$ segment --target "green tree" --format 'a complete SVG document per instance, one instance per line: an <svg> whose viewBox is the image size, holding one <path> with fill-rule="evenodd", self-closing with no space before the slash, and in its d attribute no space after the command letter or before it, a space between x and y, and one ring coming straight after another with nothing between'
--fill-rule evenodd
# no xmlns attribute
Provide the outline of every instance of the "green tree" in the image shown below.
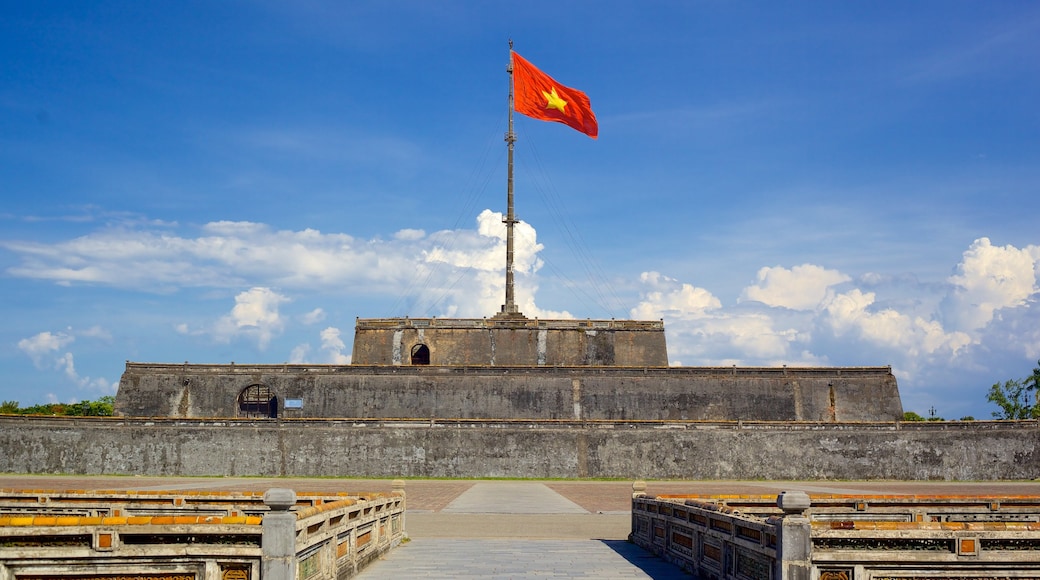
<svg viewBox="0 0 1040 580"><path fill-rule="evenodd" d="M1032 403L1031 390L1026 381L1011 379L1002 384L998 382L992 385L986 399L997 405L1001 410L992 412L992 416L997 419L1026 419L1036 417L1036 405Z"/></svg>
<svg viewBox="0 0 1040 580"><path fill-rule="evenodd" d="M1032 374L1023 381L1028 390L1034 393L1040 391L1040 359L1037 362L1037 367L1032 370Z"/></svg>
<svg viewBox="0 0 1040 580"><path fill-rule="evenodd" d="M95 401L84 400L78 403L66 405L64 414L72 416L111 416L113 413L114 397L110 396L104 396Z"/></svg>
<svg viewBox="0 0 1040 580"><path fill-rule="evenodd" d="M915 412L911 411L906 411L903 415L903 421L925 421L925 418Z"/></svg>
<svg viewBox="0 0 1040 580"><path fill-rule="evenodd" d="M0 414L42 415L87 416L113 416L115 396L103 396L96 400L83 400L78 403L63 404L59 403L47 403L21 408L17 401L3 401L0 405Z"/></svg>

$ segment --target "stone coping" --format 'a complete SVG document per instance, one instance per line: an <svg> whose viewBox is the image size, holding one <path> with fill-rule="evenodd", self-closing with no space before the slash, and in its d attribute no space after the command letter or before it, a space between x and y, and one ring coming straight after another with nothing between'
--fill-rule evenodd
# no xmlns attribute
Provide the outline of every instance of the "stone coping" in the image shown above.
<svg viewBox="0 0 1040 580"><path fill-rule="evenodd" d="M1015 495L999 494L860 494L808 493L814 507L820 507L824 505L865 503L871 505L961 505L968 504L994 506L998 507L1002 504L1033 504L1040 505L1040 494L1019 494ZM725 507L728 502L776 505L776 494L660 494L643 496L647 499L653 499L677 501L682 499L688 505Z"/></svg>
<svg viewBox="0 0 1040 580"><path fill-rule="evenodd" d="M0 528L13 527L54 527L77 526L105 526L164 525L197 525L202 524L258 526L262 524L263 516L130 516L126 517L116 516L93 517L87 516L0 516Z"/></svg>
<svg viewBox="0 0 1040 580"><path fill-rule="evenodd" d="M101 425L146 424L207 426L305 424L311 426L385 428L421 428L433 426L452 426L472 428L498 428L502 427L606 429L623 428L657 428L699 430L817 431L823 429L829 430L914 431L926 432L945 431L982 431L1040 429L1040 419L1011 420L959 421L845 421L837 422L815 421L758 421L736 420L731 421L701 420L636 419L620 420L586 419L500 419L478 418L369 418L353 417L331 418L281 418L277 419L224 417L74 416L39 415L0 415L1 421L52 421L64 423L92 423Z"/></svg>
<svg viewBox="0 0 1040 580"><path fill-rule="evenodd" d="M108 504L117 513L134 506L151 507L159 503L182 509L187 503L214 506L226 506L233 514L224 516L214 515L179 515L123 516L119 515L99 516L65 515L0 515L0 528L41 527L99 526L239 525L244 526L258 526L262 524L264 514L240 515L243 500L258 510L265 492L246 491L89 490L0 489L0 501L10 502L19 507L38 507L42 509L63 509L78 504ZM294 515L300 520L336 510L389 498L403 498L403 494L382 492L337 492L333 493L298 493Z"/></svg>
<svg viewBox="0 0 1040 580"><path fill-rule="evenodd" d="M579 373L585 376L653 373L658 376L744 376L843 377L892 375L891 366L823 367L701 367L669 366L619 366L557 365L551 366L517 365L352 365L283 363L279 364L195 363L170 363L125 361L126 372L151 373L163 373L176 372L187 373L240 374L302 372L318 374L439 374L450 373L456 375L507 374L519 372L531 374L558 374Z"/></svg>
<svg viewBox="0 0 1040 580"><path fill-rule="evenodd" d="M987 521L965 522L937 521L895 521L871 518L871 508L915 508L963 510L967 508L976 508L973 513L998 513L1005 507L1020 513L1021 508L1035 508L1026 513L1040 513L1040 495L1029 494L1015 495L969 494L915 494L903 495L881 494L807 494L811 501L810 511L816 509L821 513L839 517L845 513L830 511L837 507L855 510L847 512L851 519L812 520L810 524L814 531L840 530L877 531L894 531L907 530L1011 532L1040 532L1040 522L1018 521ZM739 518L760 518L767 524L776 526L783 524L784 516L743 513L740 509L775 508L778 512L776 495L754 494L724 494L702 495L664 494L633 497L634 501L663 502L671 505L673 510L686 506ZM878 515L892 512L879 510ZM986 512L979 512L977 508L985 508Z"/></svg>
<svg viewBox="0 0 1040 580"><path fill-rule="evenodd" d="M654 330L659 331L664 329L664 320L596 319L546 319L519 317L513 318L472 318L468 319L450 318L422 318L397 317L393 318L356 318L355 331L368 330L419 328L471 329L476 328L505 328L510 329L523 328L557 330L586 329Z"/></svg>
<svg viewBox="0 0 1040 580"><path fill-rule="evenodd" d="M0 499L39 499L39 496L56 497L84 500L97 499L111 499L115 497L124 497L130 499L143 496L148 497L190 498L194 499L215 497L226 501L245 499L263 498L265 491L174 490L131 490L19 489L0 488ZM300 492L296 494L298 504L309 501L316 505L324 503L329 498L373 499L391 496L388 492Z"/></svg>
<svg viewBox="0 0 1040 580"><path fill-rule="evenodd" d="M825 522L815 521L811 522L811 527L815 530L858 530L881 531L916 530L965 531L1040 531L1040 522L904 522L861 520L854 521L833 521Z"/></svg>

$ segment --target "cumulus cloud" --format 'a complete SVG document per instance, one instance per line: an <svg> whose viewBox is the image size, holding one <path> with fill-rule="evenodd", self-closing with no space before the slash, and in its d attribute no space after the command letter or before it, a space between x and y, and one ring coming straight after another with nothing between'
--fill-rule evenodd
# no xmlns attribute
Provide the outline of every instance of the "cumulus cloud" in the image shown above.
<svg viewBox="0 0 1040 580"><path fill-rule="evenodd" d="M410 241L419 240L426 236L426 232L421 229L402 229L394 234L394 239Z"/></svg>
<svg viewBox="0 0 1040 580"><path fill-rule="evenodd" d="M18 348L32 359L37 368L43 368L48 366L48 361L60 350L75 340L73 336L67 332L55 332L45 331L28 338L23 339L18 342Z"/></svg>
<svg viewBox="0 0 1040 580"><path fill-rule="evenodd" d="M1038 248L995 247L985 238L973 242L946 283L920 283L911 277L864 273L857 279L845 273L814 264L761 268L754 283L744 289L735 304L725 305L707 290L652 271L642 274L643 298L630 314L637 319L665 319L671 358L695 365L765 365L788 364L892 365L898 376L912 383L921 376L936 376L936 369L976 369L984 365L982 357L994 357L996 351L1014 350L1016 356L1035 357L1040 349L1040 330L1028 321L1036 319ZM903 298L909 289L917 294L913 301Z"/></svg>
<svg viewBox="0 0 1040 580"><path fill-rule="evenodd" d="M22 339L17 343L20 350L32 359L34 365L40 370L55 370L61 372L67 379L80 388L106 394L114 394L118 386L118 382L111 382L102 377L81 376L76 370L74 354L66 348L75 341L77 337L109 339L109 333L100 327L93 327L77 333L70 328L65 331L54 332L44 331L28 338Z"/></svg>
<svg viewBox="0 0 1040 580"><path fill-rule="evenodd" d="M876 294L855 289L835 297L825 306L825 313L821 320L839 337L851 332L864 341L901 352L901 358L914 359L920 356L945 352L948 357L955 355L963 348L972 343L971 336L960 331L946 332L939 321L909 316L890 308L872 310Z"/></svg>
<svg viewBox="0 0 1040 580"><path fill-rule="evenodd" d="M812 264L804 264L788 269L780 266L760 268L757 275L757 283L744 289L741 299L758 301L769 306L789 308L796 310L812 310L818 308L828 296L833 286L850 281L851 277L835 270L831 270Z"/></svg>
<svg viewBox="0 0 1040 580"><path fill-rule="evenodd" d="M992 245L988 238L979 238L965 251L954 275L948 278L954 289L946 298L943 304L943 312L948 325L952 328L969 332L979 330L991 322L998 311L1024 305L1030 297L1038 293L1037 276L1040 271L1040 246L1029 246L1020 249L1009 245L1001 247Z"/></svg>
<svg viewBox="0 0 1040 580"><path fill-rule="evenodd" d="M255 287L238 294L235 298L235 305L229 314L220 318L215 325L212 332L215 339L222 342L228 342L232 339L242 336L250 337L256 341L260 349L265 349L272 338L280 333L286 324L279 312L279 306L290 299L266 287Z"/></svg>
<svg viewBox="0 0 1040 580"><path fill-rule="evenodd" d="M333 327L327 327L320 334L322 349L328 356L328 362L331 364L339 364L343 365L350 364L351 356L342 353L347 347L340 337L340 329Z"/></svg>
<svg viewBox="0 0 1040 580"><path fill-rule="evenodd" d="M649 289L636 307L632 309L631 314L636 319L654 320L666 318L688 319L693 318L703 318L711 311L721 307L721 301L705 289L692 286L656 272L643 272L639 279Z"/></svg>
<svg viewBox="0 0 1040 580"><path fill-rule="evenodd" d="M308 325L315 324L324 320L326 315L322 308L317 308L303 315L300 319L302 323Z"/></svg>
<svg viewBox="0 0 1040 580"><path fill-rule="evenodd" d="M335 327L327 327L319 333L321 356L319 361L311 358L312 349L310 344L306 343L294 347L291 352L290 362L300 364L309 363L347 365L351 364L351 354L345 354L347 347L341 336L341 330Z"/></svg>
<svg viewBox="0 0 1040 580"><path fill-rule="evenodd" d="M640 282L647 288L640 302L630 313L633 318L649 320L665 319L670 358L674 364L681 360L698 365L768 364L775 360L785 360L791 351L790 343L798 339L798 332L789 328L777 328L778 322L766 313L747 308L724 309L721 300L707 290L655 272L646 272L640 275Z"/></svg>
<svg viewBox="0 0 1040 580"><path fill-rule="evenodd" d="M311 349L310 345L306 343L295 346L291 351L289 359L289 363L298 364L306 363Z"/></svg>
<svg viewBox="0 0 1040 580"><path fill-rule="evenodd" d="M505 228L501 213L485 209L476 218L475 229L442 230L428 234L420 229L401 229L389 240L361 240L347 234L305 229L297 231L277 230L265 224L237 221L216 221L204 225L192 236L178 235L170 225L137 221L58 243L0 241L0 246L19 256L20 262L6 271L12 276L51 281L63 285L90 284L160 293L168 293L191 288L232 289L246 287L276 287L293 290L380 295L405 293L413 307L412 315L479 317L494 315L502 304L504 293ZM538 287L536 275L543 264L537 255L544 247L537 242L537 233L531 225L521 221L515 225L514 271L516 276L517 302L526 315L570 317L570 313L540 310L534 302ZM222 327L226 335L233 335L239 321L232 315ZM190 334L198 332L182 326L178 331ZM321 320L314 313L311 324Z"/></svg>
<svg viewBox="0 0 1040 580"><path fill-rule="evenodd" d="M420 308L440 316L459 317L481 317L496 314L504 302L505 286L503 273L506 239L506 230L502 213L484 209L478 216L476 230L443 231L429 236L434 245L423 252L423 262L420 267L425 288ZM530 317L547 317L573 318L570 313L544 310L536 306L535 298L538 288L535 276L544 263L537 255L544 247L537 241L537 232L531 225L521 221L514 225L514 255L515 301L523 313Z"/></svg>

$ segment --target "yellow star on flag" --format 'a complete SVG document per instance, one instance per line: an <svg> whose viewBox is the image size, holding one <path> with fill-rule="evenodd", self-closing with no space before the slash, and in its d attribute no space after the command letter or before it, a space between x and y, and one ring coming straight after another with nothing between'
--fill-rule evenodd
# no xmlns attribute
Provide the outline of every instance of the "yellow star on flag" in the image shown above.
<svg viewBox="0 0 1040 580"><path fill-rule="evenodd" d="M555 87L551 87L551 93L542 91L542 94L545 98L547 102L546 105L546 109L555 109L565 114L565 107L569 104L558 95Z"/></svg>

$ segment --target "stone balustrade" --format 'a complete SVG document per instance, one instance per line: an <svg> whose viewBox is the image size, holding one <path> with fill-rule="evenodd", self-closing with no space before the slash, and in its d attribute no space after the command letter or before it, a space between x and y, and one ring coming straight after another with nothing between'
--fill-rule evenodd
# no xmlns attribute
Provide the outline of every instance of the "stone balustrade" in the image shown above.
<svg viewBox="0 0 1040 580"><path fill-rule="evenodd" d="M645 485L636 485L632 503L632 541L704 579L744 579L839 580L923 577L990 578L1040 578L1040 496L962 496L808 495L797 491L776 496L644 496Z"/></svg>
<svg viewBox="0 0 1040 580"><path fill-rule="evenodd" d="M0 490L0 579L6 579L73 574L82 579L118 576L210 580L274 580L304 578L319 580L352 577L370 561L399 544L405 538L405 500L402 482L396 481L393 493L295 494L292 490L276 489L265 492L97 491Z"/></svg>

